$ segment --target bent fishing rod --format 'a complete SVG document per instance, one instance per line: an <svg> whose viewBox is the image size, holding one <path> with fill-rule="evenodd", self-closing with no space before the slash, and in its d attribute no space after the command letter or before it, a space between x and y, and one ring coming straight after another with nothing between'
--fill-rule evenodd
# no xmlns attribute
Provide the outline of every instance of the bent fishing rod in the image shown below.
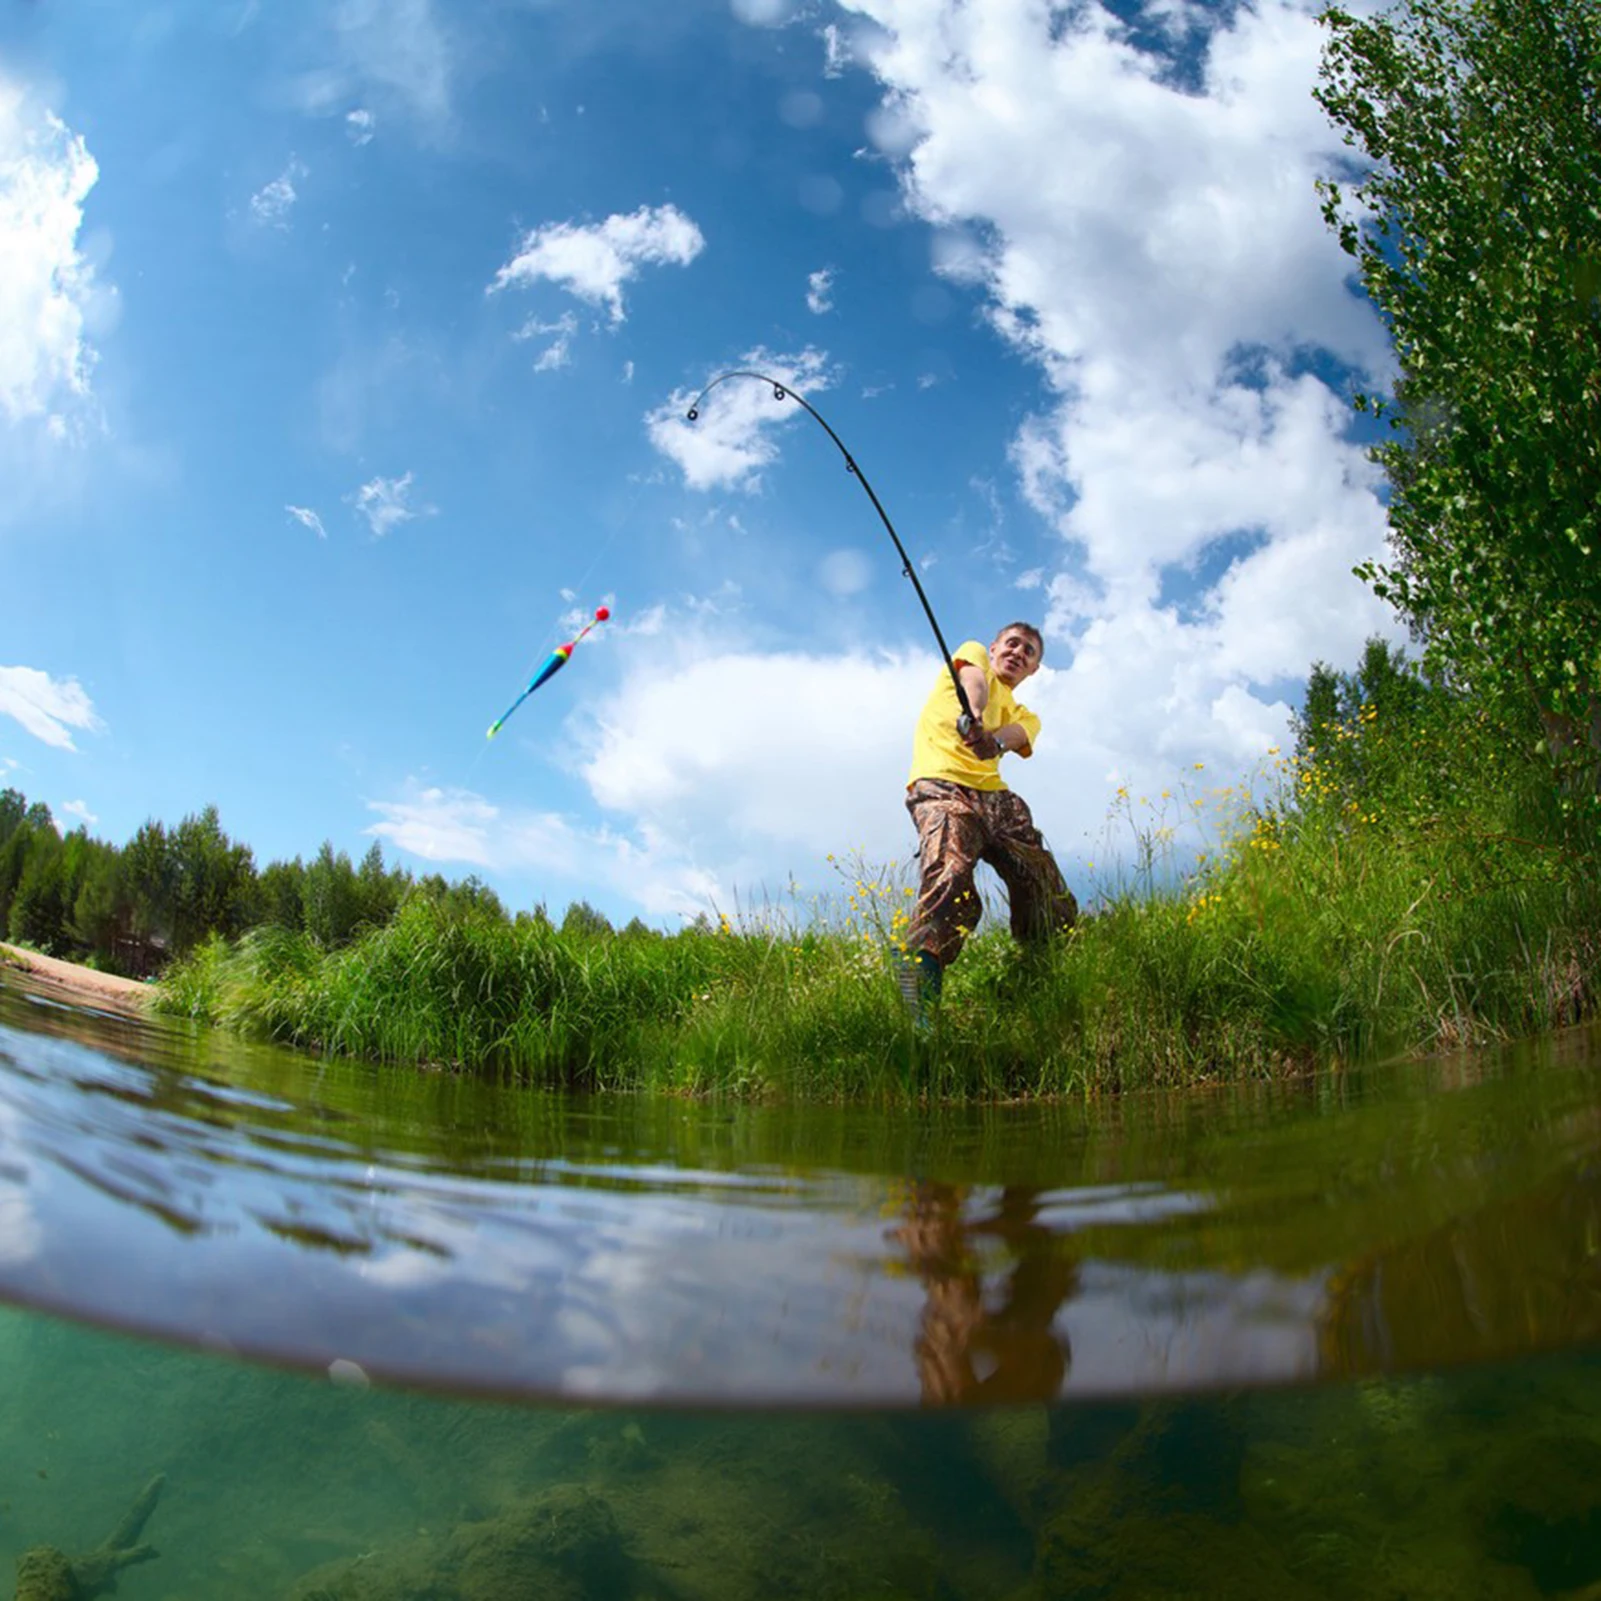
<svg viewBox="0 0 1601 1601"><path fill-rule="evenodd" d="M770 385L775 400L792 399L822 427L843 456L847 469L861 484L890 537L902 562L902 573L912 584L938 644L942 659L950 676L961 712L957 730L965 737L976 722L971 705L928 598L918 578L912 562L882 504L855 459L826 419L801 395L780 381L762 373L748 370L730 370L717 375L705 386L687 412L687 419L691 424L698 420L703 402L713 389L732 379L752 379Z"/></svg>

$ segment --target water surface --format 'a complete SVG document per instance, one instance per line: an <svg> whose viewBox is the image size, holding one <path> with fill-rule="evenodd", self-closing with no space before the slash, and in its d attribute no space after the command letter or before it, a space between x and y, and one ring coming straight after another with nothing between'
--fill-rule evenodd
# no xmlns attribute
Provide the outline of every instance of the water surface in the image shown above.
<svg viewBox="0 0 1601 1601"><path fill-rule="evenodd" d="M0 1298L98 1323L325 1373L331 1368L455 1393L611 1402L877 1406L1104 1397L1369 1376L1582 1345L1601 1331L1601 1061L1594 1034L1576 1033L1519 1051L1375 1068L1284 1085L1012 1109L902 1112L565 1097L242 1045L220 1034L66 1009L9 980L0 988Z"/></svg>

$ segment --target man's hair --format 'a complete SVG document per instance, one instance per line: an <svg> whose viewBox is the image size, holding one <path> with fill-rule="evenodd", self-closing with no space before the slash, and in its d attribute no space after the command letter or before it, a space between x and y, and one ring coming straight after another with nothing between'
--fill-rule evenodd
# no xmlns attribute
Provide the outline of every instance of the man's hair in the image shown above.
<svg viewBox="0 0 1601 1601"><path fill-rule="evenodd" d="M1020 630L1031 636L1034 640L1039 649L1041 660L1043 660L1044 646L1043 637L1038 627L1029 622L1020 620L1006 624L996 632L993 639L998 639L1010 630Z"/></svg>

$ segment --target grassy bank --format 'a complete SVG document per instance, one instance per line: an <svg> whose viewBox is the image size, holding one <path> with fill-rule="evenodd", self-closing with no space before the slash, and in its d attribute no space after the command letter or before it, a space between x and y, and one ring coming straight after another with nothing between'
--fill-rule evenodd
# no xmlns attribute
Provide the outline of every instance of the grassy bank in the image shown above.
<svg viewBox="0 0 1601 1601"><path fill-rule="evenodd" d="M355 1056L587 1087L833 1098L990 1097L1086 1093L1284 1073L1381 1052L1429 1050L1541 1032L1591 1014L1601 970L1601 875L1587 812L1563 805L1537 764L1513 758L1503 733L1438 695L1383 708L1349 681L1345 697L1303 727L1299 753L1269 759L1252 790L1191 788L1152 798L1120 794L1111 820L1122 876L1096 887L1093 914L1037 961L1020 956L993 917L948 975L943 1013L932 1040L914 1042L887 965L909 903L910 881L854 866L837 907L788 916L775 909L672 935L559 932L542 920L508 921L419 899L348 947L326 952L305 936L262 929L233 945L213 940L162 984L162 1006L245 1032Z"/></svg>

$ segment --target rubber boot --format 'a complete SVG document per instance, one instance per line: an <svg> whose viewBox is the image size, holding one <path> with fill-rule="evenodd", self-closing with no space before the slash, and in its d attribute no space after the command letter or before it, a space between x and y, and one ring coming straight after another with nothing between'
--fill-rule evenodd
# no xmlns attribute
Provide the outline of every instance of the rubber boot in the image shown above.
<svg viewBox="0 0 1601 1601"><path fill-rule="evenodd" d="M917 1034L926 1034L932 1031L941 993L943 970L937 958L928 950L904 953L896 961L896 980Z"/></svg>

